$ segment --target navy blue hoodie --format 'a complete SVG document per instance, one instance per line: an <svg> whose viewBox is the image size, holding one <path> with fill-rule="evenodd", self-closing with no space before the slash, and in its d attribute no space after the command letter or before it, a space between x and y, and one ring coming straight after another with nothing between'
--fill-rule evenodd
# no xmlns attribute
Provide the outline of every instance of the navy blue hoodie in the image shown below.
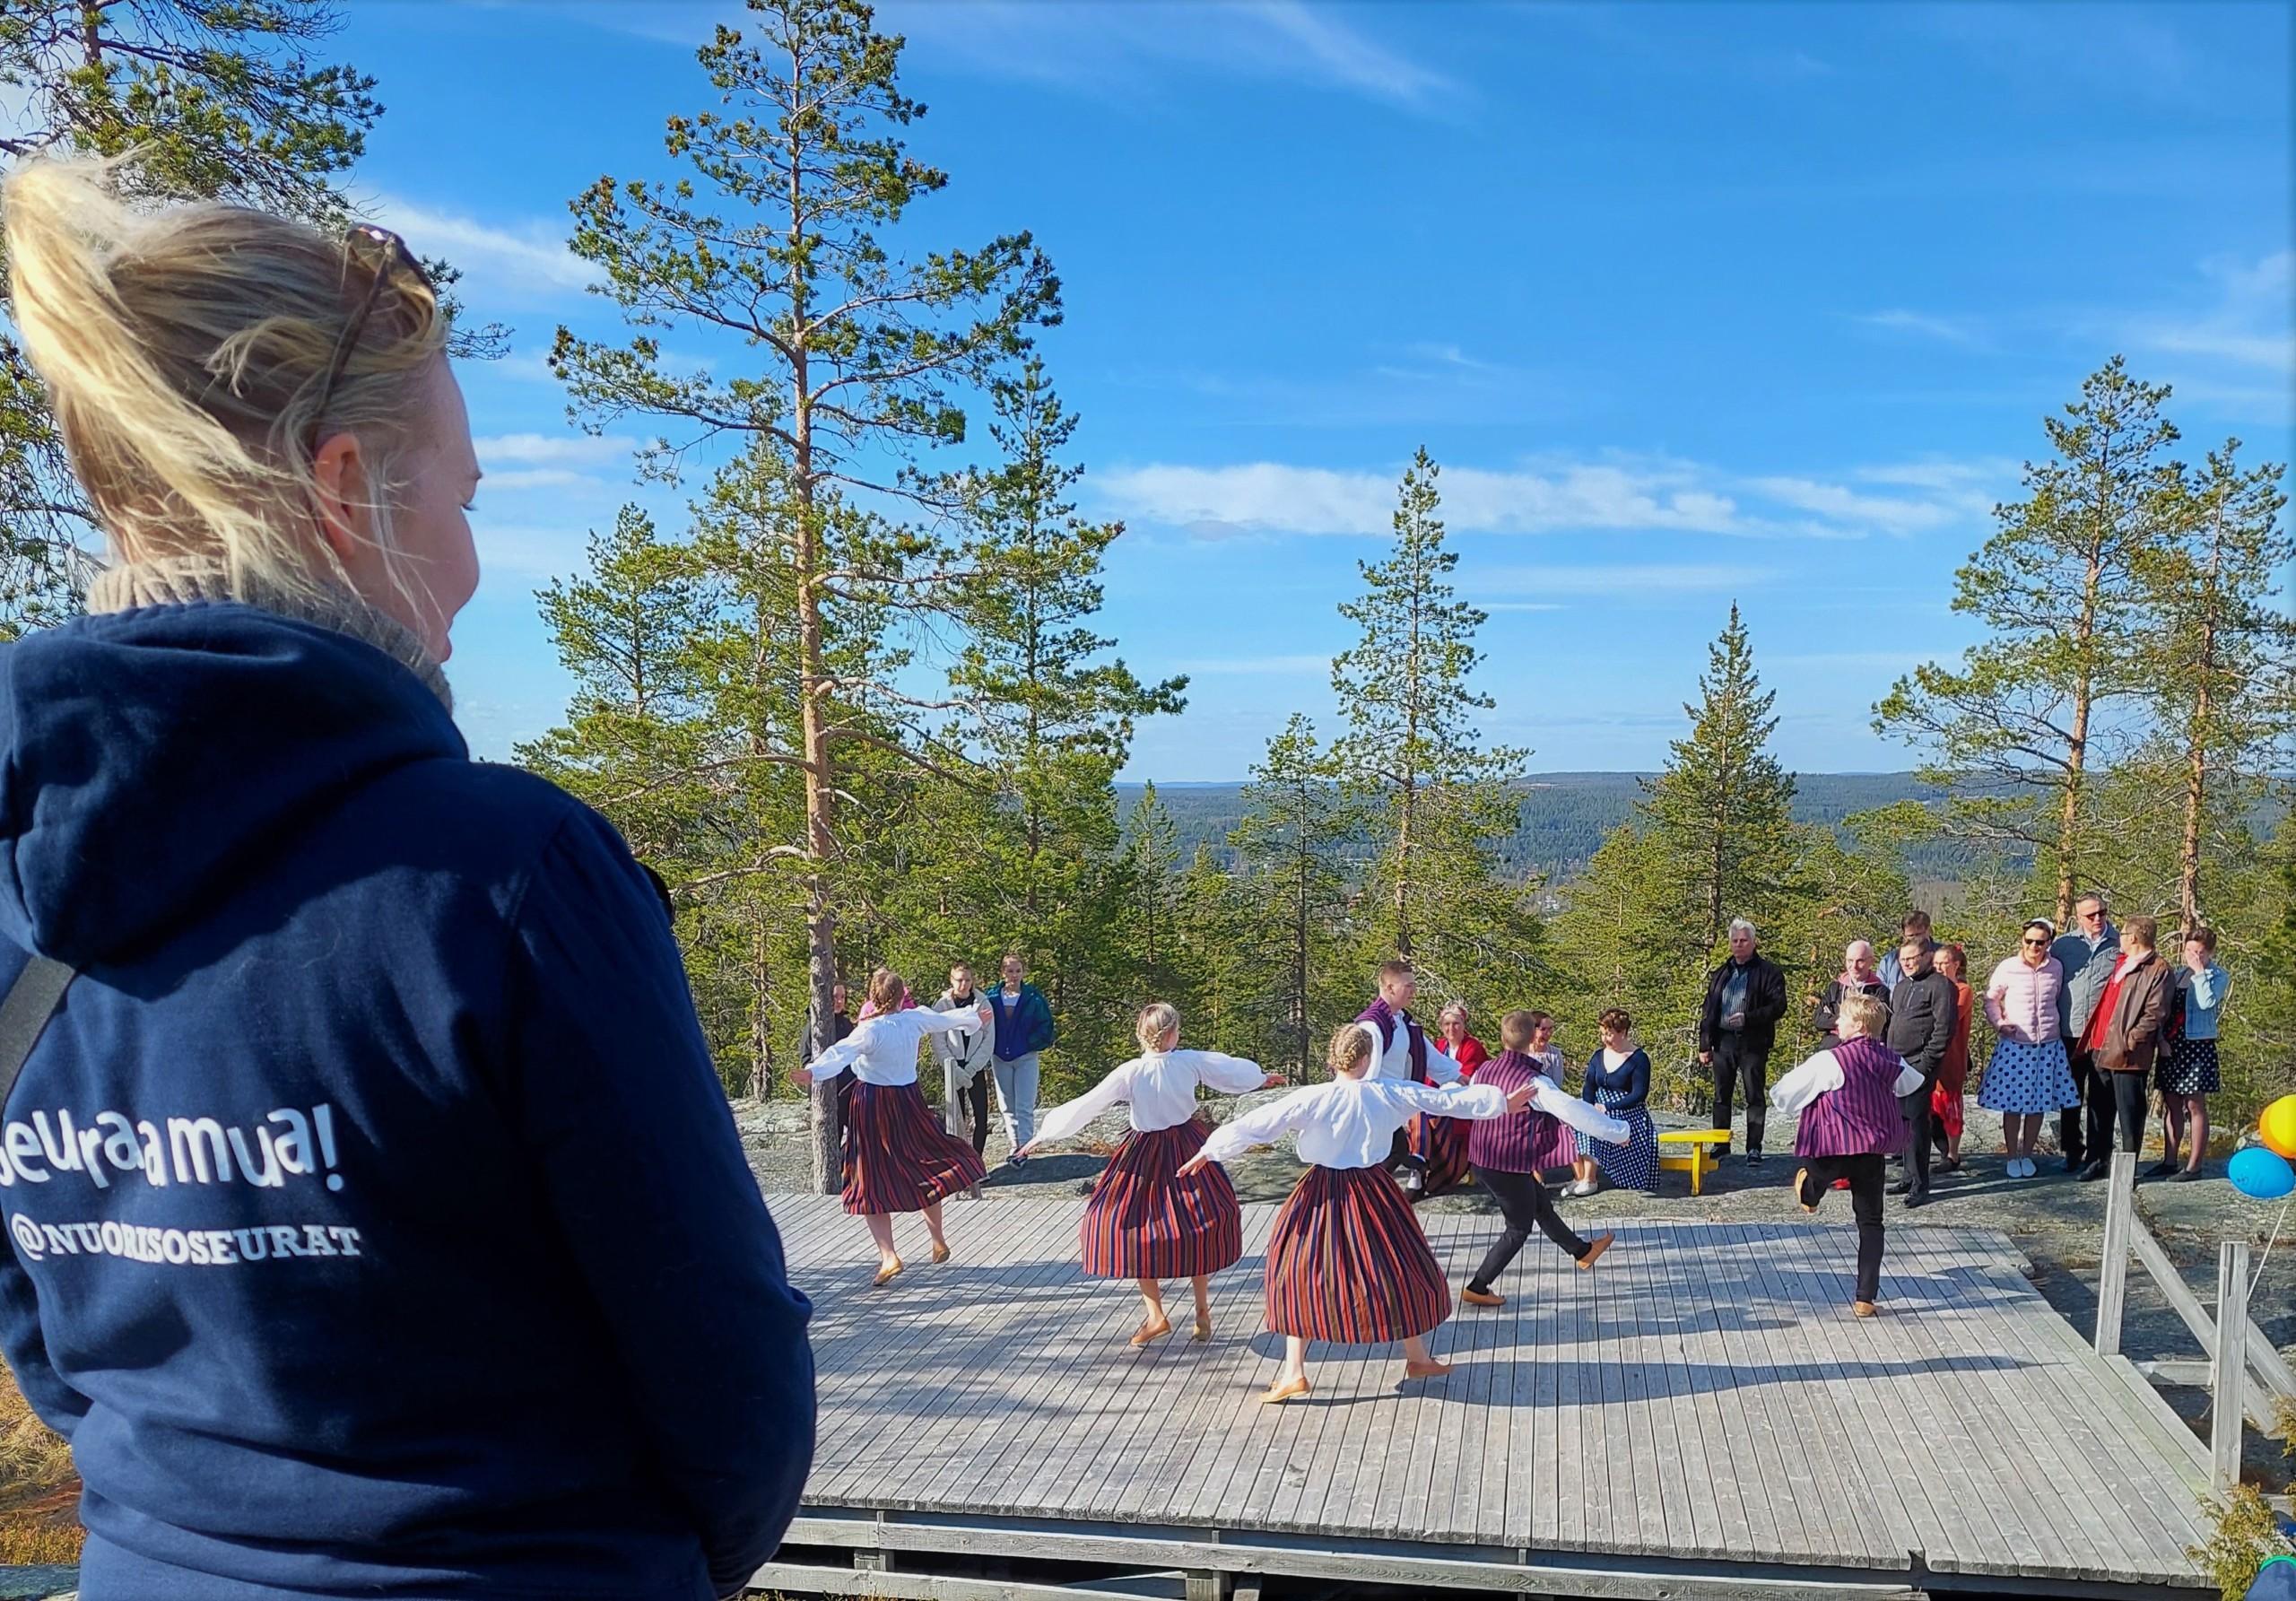
<svg viewBox="0 0 2296 1601"><path fill-rule="evenodd" d="M288 1595L701 1600L733 1591L778 1544L811 1460L814 1397L806 1319L705 1048L663 909L613 828L557 788L515 769L472 762L443 705L405 666L344 633L233 604L192 603L87 618L0 650L0 986L37 950L82 970L6 1102L0 1134L0 1340L30 1401L71 1440L84 1485L83 1597L230 1601Z"/></svg>

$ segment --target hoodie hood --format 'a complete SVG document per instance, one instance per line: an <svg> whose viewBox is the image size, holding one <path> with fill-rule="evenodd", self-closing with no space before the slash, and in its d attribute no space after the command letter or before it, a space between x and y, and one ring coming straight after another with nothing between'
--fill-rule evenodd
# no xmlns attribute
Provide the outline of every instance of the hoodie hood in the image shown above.
<svg viewBox="0 0 2296 1601"><path fill-rule="evenodd" d="M265 853L361 786L401 764L468 755L437 686L383 648L312 615L291 616L234 601L195 600L91 615L0 648L0 937L79 968L111 960L213 912L242 883L263 876ZM373 618L357 626L373 639Z"/></svg>

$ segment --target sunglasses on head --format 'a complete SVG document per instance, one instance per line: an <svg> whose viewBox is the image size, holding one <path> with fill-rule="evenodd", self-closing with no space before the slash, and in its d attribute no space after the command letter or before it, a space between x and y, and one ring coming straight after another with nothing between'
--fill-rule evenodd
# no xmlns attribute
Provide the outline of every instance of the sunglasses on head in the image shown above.
<svg viewBox="0 0 2296 1601"><path fill-rule="evenodd" d="M347 229L342 245L345 264L367 273L368 288L334 348L312 418L307 447L315 455L321 422L387 282L401 273L410 275L415 284L435 298L435 285L399 235L378 226L361 222Z"/></svg>

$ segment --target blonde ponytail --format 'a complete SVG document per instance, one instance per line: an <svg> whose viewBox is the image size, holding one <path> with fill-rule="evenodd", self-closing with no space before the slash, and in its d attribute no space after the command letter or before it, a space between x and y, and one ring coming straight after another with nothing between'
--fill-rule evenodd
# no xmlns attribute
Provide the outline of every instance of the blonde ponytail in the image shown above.
<svg viewBox="0 0 2296 1601"><path fill-rule="evenodd" d="M370 312L328 399L322 400L327 370L370 283L350 269L343 248L308 225L258 211L205 204L142 212L122 202L109 162L52 159L29 162L0 184L10 313L48 394L71 461L122 561L196 558L222 568L234 594L300 593L348 585L339 560L317 531L311 447L322 424L357 435L374 474L365 495L385 553L390 553L391 464L421 412L426 364L444 352L445 324L427 287L392 281Z"/></svg>

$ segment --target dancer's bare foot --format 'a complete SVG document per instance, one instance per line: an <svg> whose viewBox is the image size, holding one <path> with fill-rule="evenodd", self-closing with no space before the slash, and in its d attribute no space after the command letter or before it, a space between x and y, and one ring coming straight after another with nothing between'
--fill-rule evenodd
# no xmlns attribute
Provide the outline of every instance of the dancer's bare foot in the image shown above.
<svg viewBox="0 0 2296 1601"><path fill-rule="evenodd" d="M1281 1378L1264 1393L1260 1399L1262 1405L1279 1404L1310 1393L1310 1386L1303 1373L1286 1379Z"/></svg>
<svg viewBox="0 0 2296 1601"><path fill-rule="evenodd" d="M1170 1324L1168 1318L1159 1318L1150 1321L1144 1322L1131 1338L1130 1343L1134 1347L1144 1347L1170 1333Z"/></svg>
<svg viewBox="0 0 2296 1601"><path fill-rule="evenodd" d="M873 1287L883 1286L903 1271L905 1266L897 1257L883 1262L873 1282Z"/></svg>
<svg viewBox="0 0 2296 1601"><path fill-rule="evenodd" d="M1200 1315L1194 1320L1192 1340L1198 1343L1208 1342L1212 1334L1212 1323L1208 1315Z"/></svg>
<svg viewBox="0 0 2296 1601"><path fill-rule="evenodd" d="M1460 1298L1465 1304L1485 1308L1496 1308L1505 1305L1505 1298L1494 1292L1478 1291L1470 1286L1462 1288Z"/></svg>
<svg viewBox="0 0 2296 1601"><path fill-rule="evenodd" d="M1405 1378L1408 1380L1439 1378L1452 1371L1451 1364L1430 1358L1425 1362L1406 1361L1405 1367Z"/></svg>
<svg viewBox="0 0 2296 1601"><path fill-rule="evenodd" d="M1578 1269L1590 1272L1596 1262L1614 1242L1615 1233L1606 1232L1589 1242L1587 1253L1577 1259L1576 1265Z"/></svg>
<svg viewBox="0 0 2296 1601"><path fill-rule="evenodd" d="M937 1265L945 1263L951 1259L952 1252L950 1248L944 1241L935 1243L932 1248L929 1260Z"/></svg>

